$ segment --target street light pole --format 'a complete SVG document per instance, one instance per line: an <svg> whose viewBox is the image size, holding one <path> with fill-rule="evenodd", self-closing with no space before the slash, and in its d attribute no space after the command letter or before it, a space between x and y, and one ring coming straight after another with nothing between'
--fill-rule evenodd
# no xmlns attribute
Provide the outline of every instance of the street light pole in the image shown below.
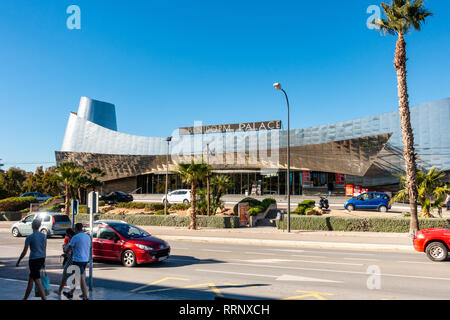
<svg viewBox="0 0 450 320"><path fill-rule="evenodd" d="M169 145L172 138L171 136L170 136L166 138L167 144L166 164L166 175L165 188L165 192L164 211L164 215L167 215L167 208L168 198L167 200L168 192L168 169L169 151Z"/></svg>
<svg viewBox="0 0 450 320"><path fill-rule="evenodd" d="M209 171L206 178L207 180L207 215L210 216L210 186L209 175ZM209 142L207 145L207 163L209 166Z"/></svg>
<svg viewBox="0 0 450 320"><path fill-rule="evenodd" d="M287 105L287 178L286 176L287 184L287 202L288 200L287 209L287 217L288 215L287 224L287 232L290 232L290 127L289 102L287 94L285 91L279 83L274 83L273 85L276 90L281 90L284 94L286 99Z"/></svg>

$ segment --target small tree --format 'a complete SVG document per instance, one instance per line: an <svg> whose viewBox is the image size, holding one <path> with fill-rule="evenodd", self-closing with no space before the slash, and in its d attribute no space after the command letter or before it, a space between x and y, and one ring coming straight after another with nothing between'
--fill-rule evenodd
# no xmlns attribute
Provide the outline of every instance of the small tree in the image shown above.
<svg viewBox="0 0 450 320"><path fill-rule="evenodd" d="M443 207L443 197L445 198L446 193L450 192L449 188L445 186L445 172L438 170L433 167L428 172L418 171L416 174L417 187L418 201L421 205L422 209L422 217L428 218L432 216L432 208L438 208L438 214L439 212L439 208ZM409 201L409 194L406 185L406 176L399 176L403 188L393 197L393 201Z"/></svg>
<svg viewBox="0 0 450 320"><path fill-rule="evenodd" d="M197 230L197 225L196 214L197 216L196 207L196 189L200 183L204 180L211 169L211 167L203 162L199 163L192 162L190 163L182 163L178 164L178 169L174 173L178 174L181 178L182 182L191 186L191 209L190 218L191 222L188 228L189 229Z"/></svg>
<svg viewBox="0 0 450 320"><path fill-rule="evenodd" d="M70 198L74 194L73 190L77 187L77 178L81 175L82 171L75 163L69 162L66 162L59 164L56 170L58 178L60 182L64 186L65 190L65 214L69 216L70 214L69 207L70 209Z"/></svg>

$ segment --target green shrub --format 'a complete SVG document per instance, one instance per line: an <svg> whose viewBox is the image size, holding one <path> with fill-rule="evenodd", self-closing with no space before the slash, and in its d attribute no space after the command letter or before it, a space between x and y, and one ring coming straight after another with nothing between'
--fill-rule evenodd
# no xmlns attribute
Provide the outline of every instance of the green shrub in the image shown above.
<svg viewBox="0 0 450 320"><path fill-rule="evenodd" d="M158 210L153 214L158 215L164 215L164 210Z"/></svg>
<svg viewBox="0 0 450 320"><path fill-rule="evenodd" d="M24 209L29 208L31 203L37 203L38 201L36 198L32 197L11 197L1 200L0 201L0 211L19 211Z"/></svg>
<svg viewBox="0 0 450 320"><path fill-rule="evenodd" d="M78 210L79 214L82 213L86 214L87 212L87 205L79 205Z"/></svg>
<svg viewBox="0 0 450 320"><path fill-rule="evenodd" d="M145 208L147 204L146 203L136 202L119 202L115 204L115 207L119 208L134 209L143 209Z"/></svg>
<svg viewBox="0 0 450 320"><path fill-rule="evenodd" d="M165 205L163 204L165 203L148 203L145 205L145 209L147 210L154 211L160 210L164 210Z"/></svg>
<svg viewBox="0 0 450 320"><path fill-rule="evenodd" d="M267 210L268 207L272 204L276 204L276 200L273 198L268 198L264 199L261 203L262 207L264 207L264 211Z"/></svg>
<svg viewBox="0 0 450 320"><path fill-rule="evenodd" d="M388 217L347 217L325 216L307 216L291 215L291 230L309 230L332 231L350 231L373 232L384 232L405 233L409 232L410 219L401 217L390 218ZM422 229L442 227L450 227L450 219L419 219L419 224ZM277 229L286 228L286 218L282 221L277 221Z"/></svg>
<svg viewBox="0 0 450 320"><path fill-rule="evenodd" d="M190 224L190 220L189 216L167 215L144 215L140 214L132 215L120 215L94 214L94 220L121 220L134 225L141 226L165 226L186 227ZM197 223L199 227L210 228L239 228L240 226L238 217L234 216L197 216ZM85 214L80 214L75 217L76 222L89 222L89 215Z"/></svg>
<svg viewBox="0 0 450 320"><path fill-rule="evenodd" d="M49 204L53 201L58 199L62 199L62 196L56 196L48 199L39 206L45 206Z"/></svg>
<svg viewBox="0 0 450 320"><path fill-rule="evenodd" d="M250 208L248 212L250 216L255 216L259 213L262 212L260 207L253 207L255 208Z"/></svg>
<svg viewBox="0 0 450 320"><path fill-rule="evenodd" d="M308 210L308 209L316 207L315 206L315 201L313 200L305 200L298 204L298 205L296 209L292 211L292 213L301 215L305 215Z"/></svg>
<svg viewBox="0 0 450 320"><path fill-rule="evenodd" d="M170 209L173 210L186 210L190 208L191 207L190 204L178 203L179 204L174 204L170 205Z"/></svg>
<svg viewBox="0 0 450 320"><path fill-rule="evenodd" d="M101 199L98 203L98 206L105 206L106 204L106 202L102 200Z"/></svg>
<svg viewBox="0 0 450 320"><path fill-rule="evenodd" d="M250 197L248 197L243 199L236 204L233 209L234 214L237 215L238 213L238 205L239 203L243 203L247 202L249 205L249 210L252 208L256 207L261 205L261 201L258 200Z"/></svg>
<svg viewBox="0 0 450 320"><path fill-rule="evenodd" d="M300 203L299 204L299 205L303 205L309 207L307 208L311 208L315 207L315 201L313 200L305 200Z"/></svg>

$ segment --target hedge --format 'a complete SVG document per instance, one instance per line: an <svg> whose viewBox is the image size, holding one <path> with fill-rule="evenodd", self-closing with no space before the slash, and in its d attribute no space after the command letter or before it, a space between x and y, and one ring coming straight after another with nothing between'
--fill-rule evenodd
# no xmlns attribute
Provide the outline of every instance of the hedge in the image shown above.
<svg viewBox="0 0 450 320"><path fill-rule="evenodd" d="M315 201L313 200L305 200L298 204L297 209L293 210L293 213L301 215L305 215L307 210L315 207Z"/></svg>
<svg viewBox="0 0 450 320"><path fill-rule="evenodd" d="M94 215L94 220L121 220L134 225L143 226L166 226L187 227L190 223L189 216L167 215L145 215L141 214L133 215L119 215L98 214ZM199 227L216 228L236 228L240 227L239 218L235 216L197 216L197 224ZM76 222L89 222L89 215L85 214L80 214L76 216Z"/></svg>
<svg viewBox="0 0 450 320"><path fill-rule="evenodd" d="M164 204L162 203L152 203L132 202L120 202L115 204L115 207L118 208L137 209L143 209L151 211L163 210L164 208Z"/></svg>
<svg viewBox="0 0 450 320"><path fill-rule="evenodd" d="M290 226L292 230L308 230L331 231L349 231L372 232L382 232L405 233L409 233L410 219L401 217L396 218L380 217L355 217L313 216L291 215L291 221ZM444 227L450 227L450 219L445 219L431 218L425 219L419 218L419 225L421 229ZM286 229L287 219L286 214L283 221L277 221L277 229Z"/></svg>
<svg viewBox="0 0 450 320"><path fill-rule="evenodd" d="M1 200L0 201L0 211L7 211L5 212L14 211L19 211L24 209L29 208L31 203L38 203L37 199L33 197L11 197Z"/></svg>

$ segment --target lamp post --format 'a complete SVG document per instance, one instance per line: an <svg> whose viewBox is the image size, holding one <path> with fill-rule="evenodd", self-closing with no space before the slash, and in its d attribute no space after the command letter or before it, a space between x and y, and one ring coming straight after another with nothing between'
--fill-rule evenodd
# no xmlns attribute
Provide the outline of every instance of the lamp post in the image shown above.
<svg viewBox="0 0 450 320"><path fill-rule="evenodd" d="M172 138L171 136L170 136L166 138L167 144L166 164L166 175L165 188L165 192L164 211L164 215L167 215L167 208L168 198L167 200L168 192L168 169L169 151L169 145Z"/></svg>
<svg viewBox="0 0 450 320"><path fill-rule="evenodd" d="M287 209L287 232L290 232L290 132L289 111L289 102L288 97L285 91L282 87L280 83L274 83L273 85L276 90L281 90L284 94L286 98L287 106L287 178L286 176L287 184L287 202L288 200Z"/></svg>

